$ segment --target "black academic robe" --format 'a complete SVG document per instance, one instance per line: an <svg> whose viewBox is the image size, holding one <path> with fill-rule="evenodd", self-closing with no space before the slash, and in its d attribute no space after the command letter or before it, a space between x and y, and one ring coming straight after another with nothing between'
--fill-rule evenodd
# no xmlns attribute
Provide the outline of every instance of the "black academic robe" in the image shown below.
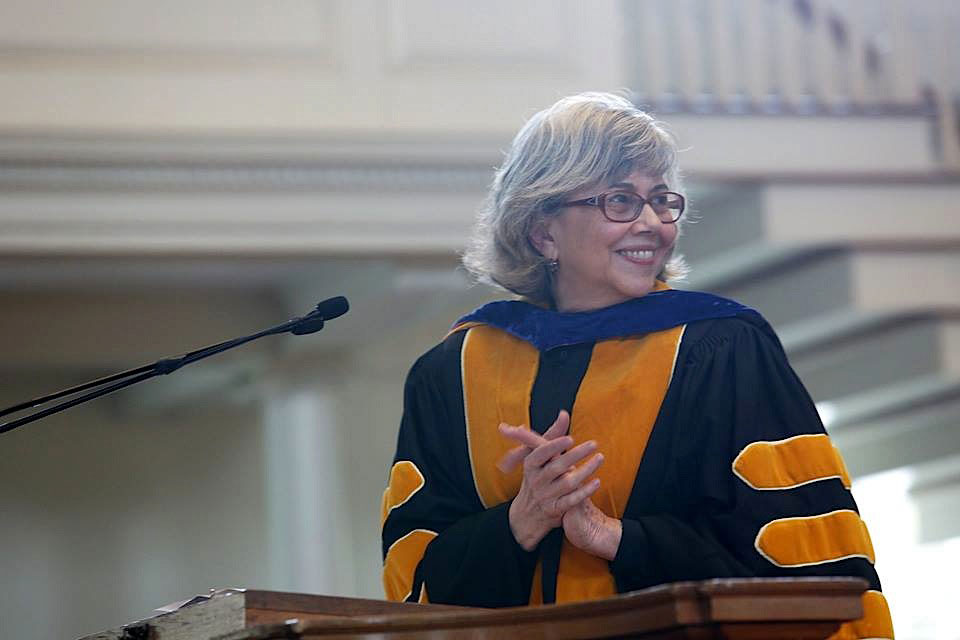
<svg viewBox="0 0 960 640"><path fill-rule="evenodd" d="M849 477L822 426L812 400L793 371L773 330L755 311L737 309L720 317L696 318L683 324L675 356L635 473L628 499L619 514L624 529L616 559L604 564L618 593L664 583L720 577L779 576L860 576L869 582L870 590L864 599L867 616L857 624L847 625L838 637L893 637L888 612L873 565L873 549L849 488ZM466 423L463 358L465 338L472 328L464 330L454 332L418 360L409 373L394 465L384 498L383 541L385 587L389 598L491 607L558 601L558 577L562 582L562 529L553 530L533 552L526 552L514 540L508 523L509 498L498 504L483 504L479 474L499 474L487 465L478 470ZM530 427L543 433L561 409L574 410L585 379L592 358L598 345L610 340L632 340L632 336L611 336L591 327L577 339L539 346L529 388ZM572 412L571 433L576 438L577 413ZM644 375L636 375L637 389L648 383Z"/></svg>

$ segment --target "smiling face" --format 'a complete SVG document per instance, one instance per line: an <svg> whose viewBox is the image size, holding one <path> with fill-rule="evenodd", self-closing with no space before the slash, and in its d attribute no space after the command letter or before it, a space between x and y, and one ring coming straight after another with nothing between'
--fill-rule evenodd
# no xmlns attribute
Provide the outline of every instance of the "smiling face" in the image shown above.
<svg viewBox="0 0 960 640"><path fill-rule="evenodd" d="M553 280L553 295L558 310L566 312L597 309L642 296L653 290L657 277L672 254L677 234L676 223L663 223L650 207L645 205L639 217L631 222L610 222L596 206L565 207L536 227L531 235L531 241L544 257L560 263ZM570 194L569 202L615 190L633 191L646 198L655 192L669 189L662 176L648 176L638 170L610 184L601 184Z"/></svg>

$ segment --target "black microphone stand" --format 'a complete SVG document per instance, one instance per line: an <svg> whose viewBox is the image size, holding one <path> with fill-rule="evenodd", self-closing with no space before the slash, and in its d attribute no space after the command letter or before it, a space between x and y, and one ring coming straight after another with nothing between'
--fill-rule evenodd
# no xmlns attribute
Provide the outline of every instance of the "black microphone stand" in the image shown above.
<svg viewBox="0 0 960 640"><path fill-rule="evenodd" d="M301 317L294 318L283 323L250 335L237 338L189 352L178 357L161 359L153 363L111 375L31 400L0 410L0 417L37 407L59 399L76 396L57 404L20 418L0 424L0 435L24 425L156 376L170 374L186 365L266 336L287 333L302 335L316 332L322 329L325 321L341 316L348 311L349 305L345 297L339 296L320 302L313 311ZM75 395L90 390L82 395Z"/></svg>

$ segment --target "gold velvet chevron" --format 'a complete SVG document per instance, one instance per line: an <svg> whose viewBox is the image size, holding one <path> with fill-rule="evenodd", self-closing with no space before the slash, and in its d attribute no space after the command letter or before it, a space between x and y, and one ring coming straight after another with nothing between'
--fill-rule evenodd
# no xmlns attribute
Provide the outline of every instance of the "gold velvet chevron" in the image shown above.
<svg viewBox="0 0 960 640"><path fill-rule="evenodd" d="M395 463L391 469L388 486L383 493L381 515L381 528L391 511L405 503L423 487L425 482L423 475L414 463L408 460L402 460Z"/></svg>
<svg viewBox="0 0 960 640"><path fill-rule="evenodd" d="M416 529L394 542L388 549L384 563L383 582L387 599L397 601L404 601L411 594L414 576L417 566L422 558L428 544L438 535L436 532L424 529ZM421 592L422 598L425 592Z"/></svg>
<svg viewBox="0 0 960 640"><path fill-rule="evenodd" d="M734 473L754 489L766 490L787 489L826 479L839 478L848 489L851 485L850 478L842 458L826 434L804 434L777 441L763 441L753 442L742 450L733 463Z"/></svg>

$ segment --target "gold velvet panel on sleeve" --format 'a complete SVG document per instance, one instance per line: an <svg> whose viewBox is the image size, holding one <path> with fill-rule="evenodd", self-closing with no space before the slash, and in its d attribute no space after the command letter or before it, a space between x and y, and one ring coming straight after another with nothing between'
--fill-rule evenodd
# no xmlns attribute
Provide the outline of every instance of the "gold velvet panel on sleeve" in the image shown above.
<svg viewBox="0 0 960 640"><path fill-rule="evenodd" d="M733 472L750 487L760 490L788 489L823 480L834 478L839 478L847 489L851 486L850 478L842 458L826 434L804 434L781 440L753 442L744 448L734 460Z"/></svg>
<svg viewBox="0 0 960 640"><path fill-rule="evenodd" d="M597 342L573 405L570 433L578 443L593 439L606 459L597 474L602 486L593 499L598 508L611 517L622 517L645 447L671 380L684 326L637 337ZM490 326L470 327L461 352L467 437L476 490L484 506L491 507L514 498L522 482L522 469L504 475L494 465L514 444L499 435L498 426L502 421L515 425L528 425L531 394L540 356L533 346ZM604 598L617 593L607 560L587 554L564 541L558 570L556 599L558 603ZM538 581L542 567L538 567L530 603L542 602Z"/></svg>
<svg viewBox="0 0 960 640"><path fill-rule="evenodd" d="M872 564L874 560L874 550L865 523L854 510L838 510L816 516L783 518L774 520L764 525L757 535L755 545L757 551L775 565L782 567L798 567L822 564L855 557L865 558Z"/></svg>
<svg viewBox="0 0 960 640"><path fill-rule="evenodd" d="M755 544L756 551L773 564L782 567L803 567L829 563L851 558L862 558L873 564L875 560L874 548L866 525L857 512L848 508L812 516L778 518L763 525L757 533ZM839 479L848 490L852 484L842 457L826 434L804 434L776 441L759 441L748 444L732 462L732 473L751 488L760 491L788 490L815 482ZM892 620L885 598L879 591L868 591L863 596L864 616L858 620L844 624L830 640L847 640L873 638L893 638Z"/></svg>
<svg viewBox="0 0 960 640"><path fill-rule="evenodd" d="M390 600L405 600L411 593L414 574L428 544L438 534L425 529L416 529L394 542L389 549L384 560L383 581L386 597ZM381 510L381 528L392 510L400 507L413 497L425 484L424 476L414 463L408 460L396 461L391 469L389 483L383 494ZM421 590L420 599L425 598L425 590Z"/></svg>
<svg viewBox="0 0 960 640"><path fill-rule="evenodd" d="M402 601L407 599L411 594L414 575L417 567L425 552L427 545L438 535L436 532L424 529L415 529L392 544L385 557L383 577L384 591L388 600Z"/></svg>
<svg viewBox="0 0 960 640"><path fill-rule="evenodd" d="M884 640L894 640L894 632L891 615L885 598L881 592L869 589L862 597L864 615L859 619L842 625L838 632L832 635L828 640L865 640L869 639Z"/></svg>
<svg viewBox="0 0 960 640"><path fill-rule="evenodd" d="M389 481L382 498L381 523L382 527L391 511L405 503L423 487L425 483L424 476L413 462L408 460L402 460L395 463L391 469Z"/></svg>

